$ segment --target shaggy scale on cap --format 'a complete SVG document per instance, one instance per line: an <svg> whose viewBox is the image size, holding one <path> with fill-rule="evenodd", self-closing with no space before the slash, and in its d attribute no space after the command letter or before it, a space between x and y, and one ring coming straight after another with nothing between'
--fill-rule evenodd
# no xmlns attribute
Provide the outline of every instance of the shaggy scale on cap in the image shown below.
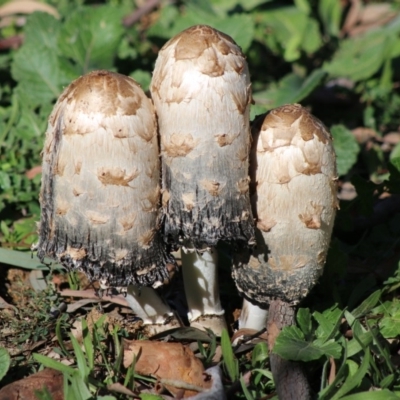
<svg viewBox="0 0 400 400"><path fill-rule="evenodd" d="M197 250L213 247L220 240L240 242L246 245L254 241L253 219L249 199L248 157L250 144L249 110L251 99L251 87L247 63L240 49L230 37L208 26L198 25L185 30L166 43L159 53L152 78L151 91L158 119L161 142L162 166L162 196L165 218L164 232L169 241L175 243L191 242Z"/></svg>

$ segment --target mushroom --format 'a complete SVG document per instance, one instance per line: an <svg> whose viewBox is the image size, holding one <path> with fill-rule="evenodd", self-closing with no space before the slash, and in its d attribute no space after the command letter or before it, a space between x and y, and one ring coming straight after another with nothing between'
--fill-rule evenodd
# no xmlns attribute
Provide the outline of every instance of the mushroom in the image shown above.
<svg viewBox="0 0 400 400"><path fill-rule="evenodd" d="M217 335L225 325L218 289L217 272L217 243L222 240L246 246L254 241L254 229L249 197L248 158L250 142L249 107L251 100L251 88L247 63L240 49L230 37L206 25L198 25L187 29L168 41L160 51L156 63L150 88L158 119L161 142L162 172L162 201L164 213L164 235L169 244L182 246L182 266L185 290L189 308L189 318L191 325L211 328Z"/></svg>
<svg viewBox="0 0 400 400"><path fill-rule="evenodd" d="M235 256L233 276L240 292L251 302L261 308L269 308L267 328L269 348L272 352L276 337L283 326L294 324L295 306L304 298L315 284L322 273L330 241L336 210L338 206L336 183L337 179L335 157L331 135L320 121L298 104L281 106L258 118L253 125L253 144L250 157L251 197L256 223L256 239L257 245L252 255L242 252ZM279 400L292 398L291 394L296 393L296 398L308 398L308 387L306 379L299 365L282 359L271 353L271 368L277 387Z"/></svg>
<svg viewBox="0 0 400 400"><path fill-rule="evenodd" d="M175 259L167 253L158 229L160 191L159 184L159 155L156 123L153 106L135 80L119 74L105 71L94 71L75 80L63 91L50 115L43 152L43 172L40 197L41 215L39 229L38 256L41 261L47 256L58 261L69 270L82 270L91 281L98 280L102 288L130 286L127 296L135 296L132 302L141 307L137 312L149 322L160 323L160 318L149 315L145 306L149 303L149 292L157 296L152 288L145 290L146 296L140 297L136 287L149 286L156 288L168 283L176 267ZM170 312L159 298L155 300L161 314L170 318Z"/></svg>
<svg viewBox="0 0 400 400"><path fill-rule="evenodd" d="M245 298L243 298L242 307L240 315L238 321L238 325L239 329L252 329L258 331L264 330L266 327L268 316L268 310L257 305L258 304L253 303Z"/></svg>

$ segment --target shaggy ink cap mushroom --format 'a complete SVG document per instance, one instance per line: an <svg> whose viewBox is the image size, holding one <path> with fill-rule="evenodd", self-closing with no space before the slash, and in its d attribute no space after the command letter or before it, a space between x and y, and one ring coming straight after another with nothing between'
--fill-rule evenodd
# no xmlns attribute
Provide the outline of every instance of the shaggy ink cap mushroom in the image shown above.
<svg viewBox="0 0 400 400"><path fill-rule="evenodd" d="M198 25L187 29L168 41L160 51L156 62L150 89L158 118L161 146L162 168L162 199L165 225L163 229L166 240L171 244L183 246L182 265L184 284L189 310L188 316L191 326L212 329L218 336L226 325L219 296L217 263L218 255L215 247L220 240L228 241L239 247L254 244L254 226L249 197L248 161L250 142L249 110L251 99L251 87L247 63L240 49L230 37L208 26Z"/></svg>
<svg viewBox="0 0 400 400"><path fill-rule="evenodd" d="M257 246L251 255L240 252L235 255L233 274L238 289L253 306L244 308L244 311L256 312L264 321L267 316L266 309L269 305L268 311L267 330L270 365L279 399L286 400L297 398L306 400L311 398L311 390L302 364L281 358L273 350L278 333L286 326L295 324L295 307L308 293L315 284L322 273L331 236L336 210L338 206L336 183L336 165L331 136L323 124L300 105L286 105L273 110L255 121L253 128L254 139L250 159L251 187L253 211L257 222L256 238ZM250 315L239 318L244 325L252 323Z"/></svg>
<svg viewBox="0 0 400 400"><path fill-rule="evenodd" d="M220 239L247 246L254 242L254 226L249 199L248 157L250 142L249 107L252 98L249 72L245 58L240 49L230 37L208 26L198 25L185 30L166 43L160 51L156 62L151 85L151 92L158 119L161 142L162 166L162 199L165 217L164 233L170 242L177 244L190 242L195 249L201 251L216 246Z"/></svg>
<svg viewBox="0 0 400 400"><path fill-rule="evenodd" d="M81 270L92 280L99 280L103 287L121 287L130 285L158 287L169 281L175 267L175 259L166 252L158 230L159 195L159 154L154 110L151 102L137 83L129 77L106 71L94 71L72 82L60 96L50 116L43 153L43 171L40 197L41 215L39 230L38 257L42 260L46 257L53 258L70 270Z"/></svg>
<svg viewBox="0 0 400 400"><path fill-rule="evenodd" d="M281 106L258 118L253 125L253 143L250 160L250 170L252 185L252 204L257 226L256 235L257 246L250 257L244 252L238 254L234 263L233 276L240 292L251 301L266 307L271 300L278 299L293 305L298 304L308 293L322 274L331 237L336 211L338 207L336 161L331 136L323 123L298 104Z"/></svg>

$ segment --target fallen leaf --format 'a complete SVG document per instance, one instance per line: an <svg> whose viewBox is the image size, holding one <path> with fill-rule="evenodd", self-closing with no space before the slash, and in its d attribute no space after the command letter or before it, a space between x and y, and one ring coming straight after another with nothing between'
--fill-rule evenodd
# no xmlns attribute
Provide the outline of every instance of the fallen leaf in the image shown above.
<svg viewBox="0 0 400 400"><path fill-rule="evenodd" d="M42 166L36 166L32 168L25 172L25 176L29 179L32 179L37 175L42 173Z"/></svg>
<svg viewBox="0 0 400 400"><path fill-rule="evenodd" d="M45 279L42 270L31 270L29 276L29 280L32 287L36 292L38 292L46 290L47 286L46 280Z"/></svg>
<svg viewBox="0 0 400 400"><path fill-rule="evenodd" d="M28 14L32 13L36 11L45 12L50 14L59 19L59 14L55 8L47 4L42 3L38 1L32 0L21 0L19 1L10 1L6 3L0 7L0 17L11 15L20 14Z"/></svg>
<svg viewBox="0 0 400 400"><path fill-rule="evenodd" d="M194 390L190 390L189 388L197 387L204 390L210 389L212 382L206 379L203 366L201 362L188 347L178 343L133 340L133 341L124 340L124 367L127 368L133 363L136 356L135 371L139 374L152 376L160 380L171 393L175 395L183 393L183 397L185 398L199 394Z"/></svg>
<svg viewBox="0 0 400 400"><path fill-rule="evenodd" d="M94 290L90 289L86 290L77 290L65 289L57 292L64 297L79 297L88 299L92 299L96 301L109 302L123 306L128 308L128 304L125 298L121 295L106 295L104 294L100 297L96 294Z"/></svg>
<svg viewBox="0 0 400 400"><path fill-rule="evenodd" d="M0 399L5 400L36 400L35 391L41 390L45 387L47 388L53 400L64 400L63 391L63 375L61 372L50 369L45 369L39 372L5 386L0 391Z"/></svg>
<svg viewBox="0 0 400 400"><path fill-rule="evenodd" d="M172 338L178 341L199 341L207 343L211 342L210 336L204 331L197 328L191 327L178 327L180 328L175 328L167 330L153 336L152 335L152 340L159 340L167 338Z"/></svg>

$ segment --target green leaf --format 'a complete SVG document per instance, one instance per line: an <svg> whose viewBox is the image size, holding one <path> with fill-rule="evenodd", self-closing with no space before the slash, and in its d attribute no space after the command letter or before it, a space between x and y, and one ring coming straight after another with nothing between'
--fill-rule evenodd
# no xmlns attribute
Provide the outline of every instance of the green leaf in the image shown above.
<svg viewBox="0 0 400 400"><path fill-rule="evenodd" d="M258 6L264 4L274 1L275 0L242 0L238 2L244 10L249 11ZM223 1L224 1L231 4L232 6L232 1L230 0L222 0ZM220 0L216 0L217 4L221 0Z"/></svg>
<svg viewBox="0 0 400 400"><path fill-rule="evenodd" d="M10 366L11 360L10 356L8 352L5 348L1 347L0 348L0 382L6 374Z"/></svg>
<svg viewBox="0 0 400 400"><path fill-rule="evenodd" d="M70 388L73 395L72 399L77 400L88 400L93 398L84 380L81 375L76 374L70 377L69 378L71 384Z"/></svg>
<svg viewBox="0 0 400 400"><path fill-rule="evenodd" d="M309 55L315 52L320 48L322 44L322 40L320 35L319 26L317 21L312 19L308 19L306 29L307 34L303 38L302 45L302 49Z"/></svg>
<svg viewBox="0 0 400 400"><path fill-rule="evenodd" d="M332 395L336 390L339 385L344 379L348 374L349 370L349 366L347 362L347 349L346 340L341 339L343 346L344 350L344 354L342 358L342 362L331 384L324 388L318 395L318 400L326 400L331 399Z"/></svg>
<svg viewBox="0 0 400 400"><path fill-rule="evenodd" d="M147 31L147 35L150 37L157 37L165 39L170 39L173 34L173 30L174 24L180 17L179 12L177 8L171 5L166 5L160 8L159 17L155 23L151 25Z"/></svg>
<svg viewBox="0 0 400 400"><path fill-rule="evenodd" d="M257 19L261 28L258 33L257 38L261 43L265 43L273 52L283 56L286 62L292 62L299 59L303 50L309 53L315 52L321 46L322 42L317 23L314 19L310 18L307 12L294 6L289 6L285 7L280 7L257 13ZM264 35L267 30L268 35Z"/></svg>
<svg viewBox="0 0 400 400"><path fill-rule="evenodd" d="M252 367L255 368L261 363L268 359L268 347L266 343L264 342L260 342L262 343L257 343L252 352Z"/></svg>
<svg viewBox="0 0 400 400"><path fill-rule="evenodd" d="M294 2L297 8L303 12L304 12L307 14L309 14L311 10L311 8L310 4L308 0L294 0Z"/></svg>
<svg viewBox="0 0 400 400"><path fill-rule="evenodd" d="M87 361L80 345L76 338L71 334L70 335L70 339L72 343L77 363L79 373L81 378L85 381L87 380L91 371L90 370L89 366L87 365Z"/></svg>
<svg viewBox="0 0 400 400"><path fill-rule="evenodd" d="M218 16L214 10L207 7L205 8L196 4L189 4L186 13L181 18L175 18L175 20L171 27L167 29L168 34L159 32L159 29L154 28L150 30L150 34L158 33L167 38L175 35L191 26L198 24L206 24L232 37L235 42L241 47L244 53L248 49L253 39L254 33L254 21L252 15L242 14L235 14L227 18L224 16Z"/></svg>
<svg viewBox="0 0 400 400"><path fill-rule="evenodd" d="M393 383L394 383L396 378L395 374L391 374L382 379L380 383L380 387L384 389L385 388L391 387Z"/></svg>
<svg viewBox="0 0 400 400"><path fill-rule="evenodd" d="M320 0L319 3L318 11L324 26L324 29L327 34L337 37L340 31L340 25L341 21L342 7L340 3L336 0Z"/></svg>
<svg viewBox="0 0 400 400"><path fill-rule="evenodd" d="M339 176L345 175L355 163L357 161L357 157L360 150L359 146L353 134L343 125L333 125L330 130L334 140L333 143L337 158L337 167Z"/></svg>
<svg viewBox="0 0 400 400"><path fill-rule="evenodd" d="M340 45L339 49L334 55L331 61L324 64L323 69L333 77L346 77L355 81L359 81L367 79L373 76L383 65L388 54L391 56L391 52L386 48L386 44L390 45L391 41L388 38L388 33L383 29L376 29L368 32L367 34L343 40Z"/></svg>
<svg viewBox="0 0 400 400"><path fill-rule="evenodd" d="M156 27L152 27L149 31L151 35L155 34L168 39L186 29L197 24L206 24L214 27L218 30L218 23L221 19L213 10L209 5L205 6L205 2L190 1L186 6L185 13L180 15L173 11L167 9L164 13L168 20L159 22ZM164 32L161 31L163 27Z"/></svg>
<svg viewBox="0 0 400 400"><path fill-rule="evenodd" d="M113 61L116 54L120 40L124 30L121 20L122 18L122 11L116 7L105 5L96 7L82 7L78 8L69 16L61 30L60 34L59 43L60 49L65 57L72 59L79 68L79 73L82 74L94 69L111 69L113 65Z"/></svg>
<svg viewBox="0 0 400 400"><path fill-rule="evenodd" d="M334 306L324 311L322 314L316 311L313 314L314 319L318 322L319 325L316 331L316 335L318 339L323 343L326 341L335 337L338 331L344 312L338 308L335 304Z"/></svg>
<svg viewBox="0 0 400 400"><path fill-rule="evenodd" d="M38 362L45 366L45 367L54 369L63 373L67 374L71 376L77 373L77 370L69 366L62 364L62 363L51 358L40 354L34 353L33 358Z"/></svg>
<svg viewBox="0 0 400 400"><path fill-rule="evenodd" d="M253 121L258 116L267 112L267 107L264 106L259 104L252 104L250 110L250 120Z"/></svg>
<svg viewBox="0 0 400 400"><path fill-rule="evenodd" d="M31 46L40 46L52 50L57 53L59 51L57 43L60 29L61 26L60 21L48 13L40 12L35 12L30 15L24 30L24 45Z"/></svg>
<svg viewBox="0 0 400 400"><path fill-rule="evenodd" d="M398 162L399 159L400 161L400 143L398 143L393 149L390 154L390 159L393 164L393 160L397 160L394 162Z"/></svg>
<svg viewBox="0 0 400 400"><path fill-rule="evenodd" d="M228 333L226 329L223 329L221 336L221 346L223 358L223 361L229 376L232 382L236 381L239 376L238 366L238 362L234 355L230 340Z"/></svg>
<svg viewBox="0 0 400 400"><path fill-rule="evenodd" d="M92 339L85 318L81 319L82 326L83 342L87 359L88 361L89 370L92 370L94 367L94 348Z"/></svg>
<svg viewBox="0 0 400 400"><path fill-rule="evenodd" d="M360 385L370 366L371 356L370 352L367 351L360 366L354 374L349 374L349 375L344 383L331 399L333 400L337 400L341 398L352 390Z"/></svg>
<svg viewBox="0 0 400 400"><path fill-rule="evenodd" d="M378 290L373 293L366 299L356 308L352 310L352 314L355 318L359 318L367 313L378 304L382 294L382 290Z"/></svg>
<svg viewBox="0 0 400 400"><path fill-rule="evenodd" d="M51 49L45 47L37 46L23 45L15 54L11 70L13 78L18 82L16 92L23 103L27 101L34 106L44 103L50 103L60 95L64 79L60 72L59 63L56 53Z"/></svg>
<svg viewBox="0 0 400 400"><path fill-rule="evenodd" d="M152 76L150 72L139 69L138 69L133 72L130 75L142 88L145 92L149 90L149 88Z"/></svg>
<svg viewBox="0 0 400 400"><path fill-rule="evenodd" d="M400 308L383 317L379 324L381 334L386 338L395 338L400 336Z"/></svg>
<svg viewBox="0 0 400 400"><path fill-rule="evenodd" d="M163 400L163 398L157 395L151 394L141 394L139 395L141 400Z"/></svg>
<svg viewBox="0 0 400 400"><path fill-rule="evenodd" d="M22 47L15 53L11 69L13 78L18 82L16 93L18 93L21 99L21 104L25 104L26 100L34 106L50 102L60 94L63 85L68 82L67 78L60 67L60 63L58 57L59 52L58 43L58 39L61 25L59 21L49 14L35 12L28 19L24 32L25 41Z"/></svg>
<svg viewBox="0 0 400 400"><path fill-rule="evenodd" d="M320 84L326 74L322 70L316 69L307 78L303 78L293 73L287 75L276 84L271 84L268 90L260 92L256 92L253 96L256 102L262 105L265 105L268 110L287 104L297 103L305 98Z"/></svg>
<svg viewBox="0 0 400 400"><path fill-rule="evenodd" d="M227 34L232 37L237 44L242 48L243 52L246 52L250 45L253 39L254 33L254 23L253 19L250 15L242 14L235 14L229 18L225 18L220 21L216 24L215 28Z"/></svg>
<svg viewBox="0 0 400 400"><path fill-rule="evenodd" d="M297 313L296 318L297 322L305 337L307 337L310 335L312 327L311 314L309 309L307 308L300 308Z"/></svg>
<svg viewBox="0 0 400 400"><path fill-rule="evenodd" d="M399 397L394 394L393 392L386 389L379 391L372 391L362 392L343 397L342 396L341 400L399 400Z"/></svg>
<svg viewBox="0 0 400 400"><path fill-rule="evenodd" d="M335 358L339 358L341 353L341 346L333 340L326 341L325 343L313 342L308 342L304 340L304 336L300 329L294 326L284 328L276 340L273 352L285 359L297 361L302 361L306 362L318 359L323 356L330 356Z"/></svg>
<svg viewBox="0 0 400 400"><path fill-rule="evenodd" d="M40 263L36 256L29 252L25 252L0 248L0 263L6 264L23 268L28 269L48 269L48 267Z"/></svg>
<svg viewBox="0 0 400 400"><path fill-rule="evenodd" d="M372 342L373 341L373 337L372 333L369 331L364 333L356 334L353 333L354 338L349 341L347 346L348 352L348 358L352 357L369 346Z"/></svg>
<svg viewBox="0 0 400 400"><path fill-rule="evenodd" d="M243 378L243 376L240 377L240 382L243 393L245 396L246 400L255 400L255 399L252 395L248 389L246 384Z"/></svg>

